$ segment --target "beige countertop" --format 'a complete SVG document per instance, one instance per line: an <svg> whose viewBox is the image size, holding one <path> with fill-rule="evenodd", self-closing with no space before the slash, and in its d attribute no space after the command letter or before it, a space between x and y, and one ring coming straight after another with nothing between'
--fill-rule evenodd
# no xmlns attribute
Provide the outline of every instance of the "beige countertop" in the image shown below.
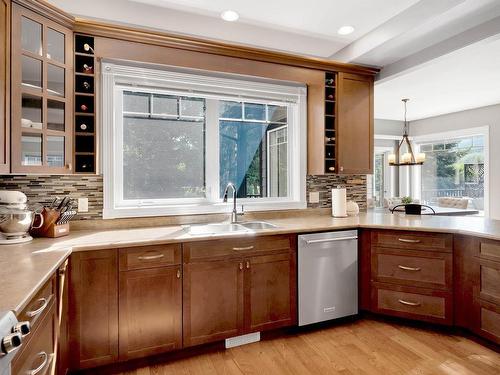
<svg viewBox="0 0 500 375"><path fill-rule="evenodd" d="M268 215L265 220L278 226L278 228L226 235L192 236L186 233L180 225L157 227L126 229L74 231L68 236L57 239L36 239L30 243L22 245L0 245L0 279L2 283L0 294L0 311L11 310L19 313L30 299L50 277L69 255L73 251L137 246L177 242L195 241L236 236L249 236L286 233L298 233L355 228L375 228L440 232L470 235L500 240L500 221L490 220L479 217L413 216L372 212L363 213L355 217L337 218L310 210L294 214L278 213L274 219Z"/></svg>

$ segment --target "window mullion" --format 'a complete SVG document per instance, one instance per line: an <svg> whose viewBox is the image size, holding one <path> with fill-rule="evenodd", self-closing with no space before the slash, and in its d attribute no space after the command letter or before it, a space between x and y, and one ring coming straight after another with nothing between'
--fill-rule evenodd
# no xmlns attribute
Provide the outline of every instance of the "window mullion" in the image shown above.
<svg viewBox="0 0 500 375"><path fill-rule="evenodd" d="M207 199L212 202L216 202L220 199L219 194L219 183L220 175L219 171L220 167L219 158L219 120L218 105L219 101L215 99L206 99L206 127L205 140L206 138L205 155L205 180L207 192Z"/></svg>

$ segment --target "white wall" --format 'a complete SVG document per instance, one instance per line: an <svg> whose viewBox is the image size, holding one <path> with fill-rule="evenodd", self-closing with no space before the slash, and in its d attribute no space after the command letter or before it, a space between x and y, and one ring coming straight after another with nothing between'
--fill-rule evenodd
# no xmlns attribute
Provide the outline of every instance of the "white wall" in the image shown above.
<svg viewBox="0 0 500 375"><path fill-rule="evenodd" d="M380 135L386 135L401 136L403 129L403 121L392 120L378 119L374 119L374 130L375 136Z"/></svg>
<svg viewBox="0 0 500 375"><path fill-rule="evenodd" d="M458 137L462 135L460 130L478 127L489 127L489 210L489 214L492 219L500 219L500 149L499 145L500 139L500 104L438 116L411 122L411 130L410 135L415 137L429 134L454 131Z"/></svg>

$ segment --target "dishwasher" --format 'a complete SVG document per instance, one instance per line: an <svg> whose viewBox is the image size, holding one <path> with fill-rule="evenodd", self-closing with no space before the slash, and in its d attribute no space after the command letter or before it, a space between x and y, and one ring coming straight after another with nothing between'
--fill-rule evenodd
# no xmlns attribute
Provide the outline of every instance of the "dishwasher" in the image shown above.
<svg viewBox="0 0 500 375"><path fill-rule="evenodd" d="M357 230L350 230L302 235L298 237L298 313L299 326L305 325L358 314L358 235Z"/></svg>

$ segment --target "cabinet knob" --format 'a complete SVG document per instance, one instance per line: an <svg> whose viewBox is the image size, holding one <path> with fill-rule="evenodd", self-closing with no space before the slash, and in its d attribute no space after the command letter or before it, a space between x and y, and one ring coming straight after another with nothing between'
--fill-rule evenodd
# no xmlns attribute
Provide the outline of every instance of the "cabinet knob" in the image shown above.
<svg viewBox="0 0 500 375"><path fill-rule="evenodd" d="M72 170L72 164L70 163L68 163L65 165L66 169Z"/></svg>
<svg viewBox="0 0 500 375"><path fill-rule="evenodd" d="M246 269L249 269L250 267L250 262L248 261L246 261Z"/></svg>
<svg viewBox="0 0 500 375"><path fill-rule="evenodd" d="M344 167L342 166L340 166L340 171L343 172L344 171Z"/></svg>
<svg viewBox="0 0 500 375"><path fill-rule="evenodd" d="M241 261L239 264L239 269L242 270L243 270L243 264Z"/></svg>
<svg viewBox="0 0 500 375"><path fill-rule="evenodd" d="M180 269L178 269L176 275L176 276L179 280L181 276L181 273Z"/></svg>

